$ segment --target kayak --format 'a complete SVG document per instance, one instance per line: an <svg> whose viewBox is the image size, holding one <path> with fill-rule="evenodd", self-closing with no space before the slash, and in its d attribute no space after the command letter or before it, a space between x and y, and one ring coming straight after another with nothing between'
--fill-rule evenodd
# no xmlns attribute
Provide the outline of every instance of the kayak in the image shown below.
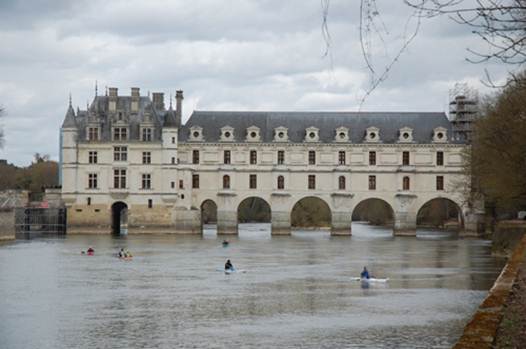
<svg viewBox="0 0 526 349"><path fill-rule="evenodd" d="M246 270L236 269L232 269L226 270L223 268L217 268L216 271L223 272L227 275L229 275L235 273L246 273Z"/></svg>
<svg viewBox="0 0 526 349"><path fill-rule="evenodd" d="M121 260L128 261L130 261L134 258L132 257L117 257Z"/></svg>
<svg viewBox="0 0 526 349"><path fill-rule="evenodd" d="M389 281L389 278L369 278L369 279L357 277L354 277L350 279L353 281L372 282L373 284L374 282L378 283L384 283Z"/></svg>

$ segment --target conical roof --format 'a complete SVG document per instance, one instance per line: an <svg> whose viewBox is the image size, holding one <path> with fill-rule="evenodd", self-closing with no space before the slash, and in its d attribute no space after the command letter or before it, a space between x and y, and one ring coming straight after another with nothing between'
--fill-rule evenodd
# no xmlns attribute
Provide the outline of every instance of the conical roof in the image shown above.
<svg viewBox="0 0 526 349"><path fill-rule="evenodd" d="M163 127L177 127L179 126L177 121L176 114L171 105L170 106L169 110L165 114Z"/></svg>
<svg viewBox="0 0 526 349"><path fill-rule="evenodd" d="M63 122L62 127L63 128L75 128L77 127L75 117L75 113L71 103L70 103Z"/></svg>

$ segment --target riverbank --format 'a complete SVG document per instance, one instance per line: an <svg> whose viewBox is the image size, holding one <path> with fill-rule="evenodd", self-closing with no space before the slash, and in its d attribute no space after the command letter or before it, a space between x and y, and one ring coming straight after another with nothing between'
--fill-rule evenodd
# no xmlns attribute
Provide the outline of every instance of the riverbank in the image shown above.
<svg viewBox="0 0 526 349"><path fill-rule="evenodd" d="M454 347L456 349L464 349L471 348L476 349L493 348L496 342L499 348L519 348L524 347L523 343L526 326L526 272L525 268L526 262L526 236L524 236L517 245L503 270L479 308L465 328L463 334ZM518 343L516 347L507 343Z"/></svg>

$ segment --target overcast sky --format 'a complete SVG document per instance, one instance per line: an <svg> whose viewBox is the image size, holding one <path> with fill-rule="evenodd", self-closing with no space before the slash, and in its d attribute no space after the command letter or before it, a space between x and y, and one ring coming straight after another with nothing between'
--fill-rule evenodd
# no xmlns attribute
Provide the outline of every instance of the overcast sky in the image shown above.
<svg viewBox="0 0 526 349"><path fill-rule="evenodd" d="M129 95L131 86L141 87L141 94L159 91L168 95L178 89L184 90L185 99L183 109L184 121L195 110L323 110L334 111L357 110L361 99L371 82L360 50L359 33L359 0L331 0L328 21L331 38L330 56L324 57L325 45L322 34L322 6L320 0L191 0L121 0L76 0L22 1L0 0L0 102L8 114L1 120L6 136L4 148L0 150L0 158L19 165L28 165L35 151L58 159L59 130L68 106L68 96L71 91L74 106L84 109L95 93L95 81L99 81L99 94L104 94L105 86L119 87L119 94ZM479 88L486 67L496 80L505 77L505 68L496 64L476 65L466 62L466 48L486 49L469 29L444 18L424 21L416 38L394 66L387 80L368 97L361 111L446 111L448 92L455 82L466 81ZM409 13L400 0L378 0L380 17L376 18L384 40L371 35L372 60L379 71L396 53L403 41L405 27L409 33L414 27L414 21L405 26Z"/></svg>

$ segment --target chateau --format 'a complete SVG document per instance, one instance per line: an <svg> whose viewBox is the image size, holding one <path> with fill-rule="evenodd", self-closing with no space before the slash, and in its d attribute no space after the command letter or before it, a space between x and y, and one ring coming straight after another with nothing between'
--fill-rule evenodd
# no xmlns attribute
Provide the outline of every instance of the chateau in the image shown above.
<svg viewBox="0 0 526 349"><path fill-rule="evenodd" d="M218 234L237 234L238 208L244 199L256 197L265 201L270 209L272 234L289 234L291 230L291 213L295 205L305 198L314 197L324 202L330 210L331 233L335 235L350 235L352 211L362 201L372 198L384 200L392 209L395 235L415 235L418 210L432 199L441 198L450 200L458 206L465 230L475 230L478 214L463 202L457 183L466 182L463 177L461 153L467 146L461 138L452 138L452 125L445 113L353 112L264 112L194 111L186 123L182 124L183 91L176 91L174 110L171 100L166 108L163 93L141 96L139 88L132 88L130 96L119 95L117 88L110 88L106 96L96 96L86 110L74 110L70 103L61 130L61 158L62 198L68 209L68 232L118 233L125 228L129 232L200 233L202 228L202 211L205 204L216 210Z"/></svg>

